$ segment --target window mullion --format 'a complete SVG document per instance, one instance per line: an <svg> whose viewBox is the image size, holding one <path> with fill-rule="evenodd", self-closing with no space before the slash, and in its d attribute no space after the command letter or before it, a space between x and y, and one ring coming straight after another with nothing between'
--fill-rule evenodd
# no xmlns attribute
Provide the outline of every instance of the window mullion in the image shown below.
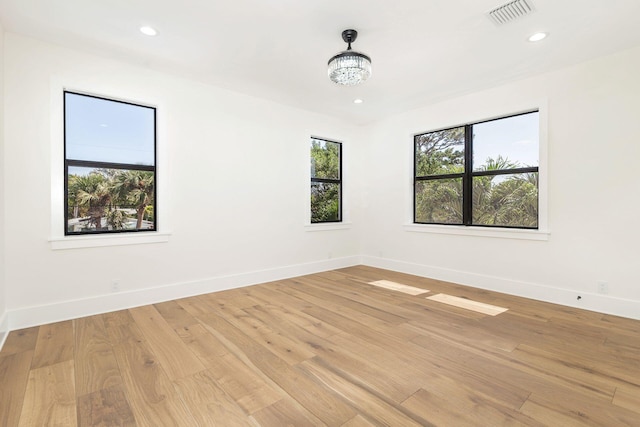
<svg viewBox="0 0 640 427"><path fill-rule="evenodd" d="M337 179L321 178L311 178L311 182L322 183L328 183L341 184L341 180Z"/></svg>
<svg viewBox="0 0 640 427"><path fill-rule="evenodd" d="M342 144L338 144L339 159L339 185L338 192L339 202L338 200L339 205L338 210L338 221L342 222L343 218L343 186L342 181L343 177L342 164Z"/></svg>
<svg viewBox="0 0 640 427"><path fill-rule="evenodd" d="M92 168L111 169L140 170L147 171L155 171L155 165L146 165L136 164L122 163L118 163L99 161L78 160L72 159L66 159L66 165L71 166Z"/></svg>
<svg viewBox="0 0 640 427"><path fill-rule="evenodd" d="M473 168L473 152L472 148L473 130L472 125L466 125L465 128L464 164L463 187L463 225L472 225L472 204L473 196L472 192L473 180L472 174Z"/></svg>
<svg viewBox="0 0 640 427"><path fill-rule="evenodd" d="M455 173L453 174L444 174L434 175L418 176L414 178L416 182L420 181L424 181L442 179L453 179L462 178L464 177L464 173Z"/></svg>

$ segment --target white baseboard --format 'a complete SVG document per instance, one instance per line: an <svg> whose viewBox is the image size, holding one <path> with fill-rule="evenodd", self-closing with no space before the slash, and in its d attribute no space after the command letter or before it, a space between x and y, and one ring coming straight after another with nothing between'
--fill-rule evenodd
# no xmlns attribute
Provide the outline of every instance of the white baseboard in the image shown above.
<svg viewBox="0 0 640 427"><path fill-rule="evenodd" d="M0 319L0 350L10 331L39 325L176 299L202 294L247 286L362 264L470 286L563 305L640 320L640 301L623 299L592 293L570 290L528 282L510 280L503 278L426 265L369 256L351 256L231 275L215 277L197 281L178 283L163 286L132 291L100 295L90 298L57 302L51 304L21 308L7 311ZM578 295L583 298L577 300Z"/></svg>
<svg viewBox="0 0 640 427"><path fill-rule="evenodd" d="M0 317L0 351L1 351L6 340L9 334L9 319L8 315L5 311Z"/></svg>
<svg viewBox="0 0 640 427"><path fill-rule="evenodd" d="M503 293L597 312L640 320L640 301L619 298L588 292L582 292L529 282L511 280L495 276L484 275L457 270L368 256L362 256L362 263L366 265L460 284L464 285Z"/></svg>
<svg viewBox="0 0 640 427"><path fill-rule="evenodd" d="M180 283L132 291L100 295L89 298L56 302L51 304L21 308L8 311L8 330L13 330L124 309L213 292L248 286L256 284L357 265L361 263L360 256L352 256L294 265L231 275L215 277L197 281Z"/></svg>

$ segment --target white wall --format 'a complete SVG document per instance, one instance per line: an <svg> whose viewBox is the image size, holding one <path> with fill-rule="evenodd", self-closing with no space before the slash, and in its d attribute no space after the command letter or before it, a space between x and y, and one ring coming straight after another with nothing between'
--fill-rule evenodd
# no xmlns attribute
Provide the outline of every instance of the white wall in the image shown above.
<svg viewBox="0 0 640 427"><path fill-rule="evenodd" d="M5 270L0 281L0 298L4 291L11 329L339 267L360 262L569 305L640 318L639 269L635 244L640 236L634 221L640 211L635 168L640 146L635 140L634 125L640 112L636 97L640 94L640 48L395 116L360 129L340 121L146 69L60 47L8 33L4 40L4 186L5 225L4 230ZM548 119L548 162L540 166L548 183L548 240L539 241L411 232L404 225L411 222L412 134L540 106ZM161 231L171 235L166 243L54 250L48 240L62 232L50 218L61 217L61 108L62 87L156 105L159 119L159 222ZM309 135L344 140L345 218L351 224L344 229L313 231L303 225L308 219ZM596 294L597 280L609 283L609 295ZM111 280L119 279L121 292L111 293Z"/></svg>
<svg viewBox="0 0 640 427"><path fill-rule="evenodd" d="M369 264L590 309L640 318L640 269L638 244L640 232L637 222L640 212L640 180L638 176L640 149L636 128L640 114L640 47L593 61L437 104L386 119L368 130L364 187L365 229L377 231L364 234L363 249L365 262ZM548 114L548 153L546 166L548 182L548 241L541 241L411 232L402 224L411 223L412 195L412 135L421 132L522 111L539 106ZM609 288L609 295L597 294L597 281L607 281Z"/></svg>
<svg viewBox="0 0 640 427"><path fill-rule="evenodd" d="M7 298L12 328L113 309L339 267L358 263L359 247L356 212L359 175L355 162L357 128L333 119L142 68L67 49L9 33L5 37L5 117L7 186L5 190L6 216L6 260ZM62 87L155 105L158 109L159 231L172 233L167 243L57 250L52 250L48 239L63 232L62 220L54 229L49 218L61 215L57 207L62 199ZM355 224L343 230L311 231L304 226L309 214L309 135L320 136L343 141L345 187L345 218ZM119 280L121 293L111 293L111 280Z"/></svg>
<svg viewBox="0 0 640 427"><path fill-rule="evenodd" d="M4 156L4 95L4 32L2 26L0 26L0 349L7 335L8 325L8 318L6 315L6 299L5 276L5 265L4 261L5 245L4 215L5 210L4 195L4 173L5 169Z"/></svg>

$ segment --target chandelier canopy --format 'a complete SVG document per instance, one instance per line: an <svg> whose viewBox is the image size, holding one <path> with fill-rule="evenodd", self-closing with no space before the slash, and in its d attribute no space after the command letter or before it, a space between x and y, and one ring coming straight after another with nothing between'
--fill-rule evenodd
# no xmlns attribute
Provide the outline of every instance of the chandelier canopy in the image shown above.
<svg viewBox="0 0 640 427"><path fill-rule="evenodd" d="M365 54L351 50L351 43L355 41L358 35L357 30L349 29L342 32L342 38L348 45L347 50L339 53L331 58L328 62L328 76L336 84L352 86L363 82L371 76L371 59Z"/></svg>

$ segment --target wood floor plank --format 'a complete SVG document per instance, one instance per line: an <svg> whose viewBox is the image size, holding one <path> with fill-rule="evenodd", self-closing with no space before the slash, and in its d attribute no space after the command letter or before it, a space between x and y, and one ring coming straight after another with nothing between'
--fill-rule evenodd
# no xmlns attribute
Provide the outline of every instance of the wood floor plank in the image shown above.
<svg viewBox="0 0 640 427"><path fill-rule="evenodd" d="M248 314L246 309L236 308L232 310L228 307L223 309L215 308L212 312L223 318L253 339L257 343L262 345L277 356L291 365L293 365L315 356L315 353L309 350L307 346L303 345L297 341L275 331L259 319Z"/></svg>
<svg viewBox="0 0 640 427"><path fill-rule="evenodd" d="M435 304L431 301L425 298L413 298L410 300L406 300L399 303L399 306L403 309L412 310L423 315L433 316L436 322L439 318L448 319L455 323L464 323L470 320L479 320L490 317L482 313L477 312L443 304ZM509 313L510 312L506 312L505 315Z"/></svg>
<svg viewBox="0 0 640 427"><path fill-rule="evenodd" d="M205 327L199 324L190 329L192 335L183 337L181 338L185 344L200 360L206 368L210 368L212 365L216 367L217 359L229 353L229 351L221 341L207 331Z"/></svg>
<svg viewBox="0 0 640 427"><path fill-rule="evenodd" d="M0 357L0 420L7 426L17 426L18 424L25 396L33 354L33 350L16 353L9 353ZM12 347L10 351L14 351L16 347Z"/></svg>
<svg viewBox="0 0 640 427"><path fill-rule="evenodd" d="M536 392L561 397L563 393L570 391L595 401L611 401L611 389L601 389L592 387L572 377L562 376L546 371L542 368L515 359L505 352L479 349L472 346L467 346L440 336L434 336L430 339L424 338L413 340L432 355L433 360L440 364L447 360L449 366L446 375L470 384L475 380L474 387L488 395L492 395L502 403L511 408L517 408L521 406L531 392ZM494 392L489 391L491 387L495 388Z"/></svg>
<svg viewBox="0 0 640 427"><path fill-rule="evenodd" d="M416 318L416 320L411 320L406 327L411 328L416 327L423 335L430 336L434 334L442 336L443 334L449 337L468 341L470 345L482 347L494 348L506 352L511 352L522 342L515 337L511 337L507 335L492 332L487 328L478 322L464 322L464 326L459 329L448 327L444 330L436 316L432 316L425 318Z"/></svg>
<svg viewBox="0 0 640 427"><path fill-rule="evenodd" d="M340 427L375 427L375 424L366 420L364 417L359 414L357 416L348 421Z"/></svg>
<svg viewBox="0 0 640 427"><path fill-rule="evenodd" d="M620 333L625 332L629 334L633 337L637 337L640 332L640 324L637 320L631 319L606 314L601 317L600 322L603 326L609 329Z"/></svg>
<svg viewBox="0 0 640 427"><path fill-rule="evenodd" d="M76 392L78 396L95 392L122 384L122 379L102 317L98 316L92 316L73 320L75 344L74 346L75 352L74 356L75 364Z"/></svg>
<svg viewBox="0 0 640 427"><path fill-rule="evenodd" d="M633 352L640 352L640 340L635 340L631 338L628 334L609 334L605 339L605 345L618 347Z"/></svg>
<svg viewBox="0 0 640 427"><path fill-rule="evenodd" d="M233 354L229 353L219 357L209 370L220 385L247 413L252 414L276 402L282 398L284 394L280 392Z"/></svg>
<svg viewBox="0 0 640 427"><path fill-rule="evenodd" d="M599 372L591 367L585 360L578 357L574 357L569 360L559 354L526 345L521 345L513 352L512 357L516 360L521 361L557 376L578 382L586 387L598 390L608 398L613 398L616 387L620 384L621 380L607 372Z"/></svg>
<svg viewBox="0 0 640 427"><path fill-rule="evenodd" d="M115 345L127 340L140 341L144 340L142 333L136 324L133 318L128 310L121 310L100 315L105 326L111 344Z"/></svg>
<svg viewBox="0 0 640 427"><path fill-rule="evenodd" d="M296 325L285 322L276 313L270 313L267 307L258 306L244 309L248 313L268 324L272 325L284 334L294 337L299 341L306 344L324 359L346 369L360 381L388 396L392 400L399 403L415 392L419 387L411 374L404 375L397 370L391 375L386 364L376 364L377 360L369 352L363 353L361 347L352 349L348 345L333 343L316 336Z"/></svg>
<svg viewBox="0 0 640 427"><path fill-rule="evenodd" d="M234 355L230 353L226 346L212 334L205 330L203 332L184 340L186 344L200 359L207 368L211 376L224 391L235 400L235 402L249 414L253 413L280 400L283 396L267 384L262 377L255 372Z"/></svg>
<svg viewBox="0 0 640 427"><path fill-rule="evenodd" d="M357 414L351 407L332 392L316 386L312 380L302 372L292 367L269 351L260 346L256 346L250 338L225 320L215 315L209 315L200 317L212 333L218 333L223 335L236 346L239 352L237 356L243 356L267 377L308 410L325 423L329 425L340 425Z"/></svg>
<svg viewBox="0 0 640 427"><path fill-rule="evenodd" d="M592 401L586 402L578 395L568 392L561 396L547 395L540 393L533 393L521 408L521 412L547 425L579 425L602 426L637 426L640 419L637 412L628 410L624 408L617 408L608 402Z"/></svg>
<svg viewBox="0 0 640 427"><path fill-rule="evenodd" d="M535 426L544 427L542 424L512 408L502 405L493 398L455 381L441 376L434 384L428 384L429 390L421 389L404 402L403 406L421 415L436 425L477 426L495 426L499 425L522 426Z"/></svg>
<svg viewBox="0 0 640 427"><path fill-rule="evenodd" d="M549 320L549 316L545 317L545 321L541 321L520 316L512 310L497 317L487 316L483 319L479 319L478 323L489 331L511 339L520 343L542 348L551 348L560 351L579 354L584 353L584 349L589 348L591 352L596 346L602 345L602 339L594 337L575 335L572 328L566 327L562 324L553 323Z"/></svg>
<svg viewBox="0 0 640 427"><path fill-rule="evenodd" d="M479 422L474 421L474 414L468 413L454 406L444 398L438 395L423 390L419 390L401 405L421 416L436 426L445 426L450 425L458 427L475 427L483 424Z"/></svg>
<svg viewBox="0 0 640 427"><path fill-rule="evenodd" d="M359 347L377 363L388 367L393 366L392 374L398 376L415 391L421 388L428 388L430 384L438 384L445 383L451 380L465 384L472 388L489 396L507 407L518 408L528 397L529 391L500 377L495 377L484 372L477 372L467 365L467 361L452 359L449 354L442 354L437 350L421 352L411 348L408 352L406 347L399 349L395 345L384 348L348 335L333 337L337 344L346 348Z"/></svg>
<svg viewBox="0 0 640 427"><path fill-rule="evenodd" d="M312 290L309 289L281 290L297 298L309 301L314 305L303 310L303 312L340 330L343 332L352 333L357 330L356 336L365 336L375 340L381 340L388 339L392 341L400 340L404 342L409 341L420 334L408 329L398 327L399 324L389 323L376 317L359 310L339 304L328 304Z"/></svg>
<svg viewBox="0 0 640 427"><path fill-rule="evenodd" d="M267 306L270 311L275 313L281 319L297 325L314 335L323 338L327 338L332 336L341 332L341 330L325 323L309 315L300 310L311 306L299 299L290 297L276 290L271 290L264 288L253 290L253 295L262 301L260 305L264 307Z"/></svg>
<svg viewBox="0 0 640 427"><path fill-rule="evenodd" d="M196 425L185 404L175 391L169 379L156 359L153 352L146 342L126 340L114 346L114 353L122 374L124 388L127 395L138 426L144 426L153 427L165 425Z"/></svg>
<svg viewBox="0 0 640 427"><path fill-rule="evenodd" d="M614 395L613 402L614 405L622 407L628 409L637 413L639 417L638 419L640 420L640 386L622 385L617 387Z"/></svg>
<svg viewBox="0 0 640 427"><path fill-rule="evenodd" d="M228 291L208 294L203 297L211 307L221 309L225 307L233 307L239 309L243 309L257 304L252 296L254 286L247 287L232 289Z"/></svg>
<svg viewBox="0 0 640 427"><path fill-rule="evenodd" d="M210 313L212 307L210 303L207 298L203 294L203 296L190 297L176 300L177 303L188 313L196 317L200 315L205 315Z"/></svg>
<svg viewBox="0 0 640 427"><path fill-rule="evenodd" d="M378 390L391 400L400 403L420 388L426 380L422 364L414 360L409 363L404 359L398 357L397 352L391 351L382 351L376 346L364 340L345 334L333 336L332 345L326 352L319 353L322 359L335 364L336 369L341 369L359 379L370 388ZM354 366L352 360L359 362L359 366Z"/></svg>
<svg viewBox="0 0 640 427"><path fill-rule="evenodd" d="M234 400L230 397L217 385L216 381L208 371L202 371L192 376L182 378L174 381L174 386L184 402L185 402L197 424L196 425L203 426L221 424L228 426L252 426L253 424L248 418L247 414L238 406Z"/></svg>
<svg viewBox="0 0 640 427"><path fill-rule="evenodd" d="M311 426L322 426L326 425L308 413L300 410L299 406L294 405L291 399L282 399L277 402L264 408L253 414L253 418L262 426L275 426L288 427Z"/></svg>
<svg viewBox="0 0 640 427"><path fill-rule="evenodd" d="M553 353L568 360L579 359L590 365L598 366L602 360L607 360L607 376L617 376L631 382L636 378L640 378L640 361L637 357L637 351L627 351L625 341L632 341L638 337L630 337L622 343L612 346L607 343L607 333L602 331L599 325L595 327L593 333L580 333L576 331L577 325L564 321L561 325L554 321L549 321L544 327L533 331L529 330L528 325L520 322L520 331L513 330L513 334L520 332L521 345L536 348ZM498 324L492 328L504 330L504 325ZM583 351L586 347L590 351ZM535 337L530 336L532 331Z"/></svg>
<svg viewBox="0 0 640 427"><path fill-rule="evenodd" d="M78 397L78 427L106 427L110 426L133 427L138 426L125 394L122 385L115 385L105 389L100 390L87 394Z"/></svg>
<svg viewBox="0 0 640 427"><path fill-rule="evenodd" d="M24 400L18 427L28 427L45 425L50 426L65 426L72 427L77 426L76 399L74 387L74 364L72 359L55 364L49 364L43 367L31 370L29 376Z"/></svg>
<svg viewBox="0 0 640 427"><path fill-rule="evenodd" d="M39 330L38 326L35 327L27 328L10 332L2 348L1 356L25 352L35 349Z"/></svg>
<svg viewBox="0 0 640 427"><path fill-rule="evenodd" d="M475 386L481 389L493 390L493 393L497 393L514 407L519 407L526 398L529 393L516 384L511 385L503 381L491 381L493 374L486 374L480 375L465 366L466 360L453 365L449 360L450 356L427 350L431 347L430 340L420 336L414 340L418 345L422 344L423 350L412 346L394 336L392 332L382 333L365 329L356 322L327 310L316 307L307 311L315 316L335 325L340 325L346 332L341 336L345 345L349 345L349 342L357 342L364 346L367 346L368 354L378 353L392 355L392 359L402 366L410 366L417 363L425 367L430 366L432 370L440 366L451 366L450 374L463 381L472 381ZM465 355L464 349L454 349L458 354ZM336 341L337 337L332 338Z"/></svg>
<svg viewBox="0 0 640 427"><path fill-rule="evenodd" d="M72 321L64 321L40 326L32 364L32 369L34 369L55 364L73 359L73 346L74 342Z"/></svg>
<svg viewBox="0 0 640 427"><path fill-rule="evenodd" d="M396 314L376 308L361 302L342 297L324 289L325 283L319 280L309 278L306 286L296 289L294 294L315 303L328 300L336 302L336 311L340 313L344 313L356 319L360 319L361 322L382 322L390 324L399 324L407 321L407 319Z"/></svg>
<svg viewBox="0 0 640 427"><path fill-rule="evenodd" d="M169 301L157 304L154 304L154 306L162 316L167 323L174 329L179 336L188 336L190 328L199 324L196 318L184 309L180 304L175 301Z"/></svg>
<svg viewBox="0 0 640 427"><path fill-rule="evenodd" d="M183 346L180 338L153 306L144 306L128 310L131 314L157 359L171 380L173 380L194 374L205 369L199 359L190 351Z"/></svg>
<svg viewBox="0 0 640 427"><path fill-rule="evenodd" d="M421 299L409 298L399 298L396 293L387 291L382 288L371 288L368 284L364 284L358 281L347 278L335 279L323 282L321 287L332 294L341 296L356 302L370 306L387 313L391 313L401 317L405 321L415 318L416 315L415 310L404 309L401 304L408 301L417 302L421 302ZM430 305L423 304L424 308Z"/></svg>
<svg viewBox="0 0 640 427"><path fill-rule="evenodd" d="M334 371L320 357L301 363L301 367L315 377L327 387L343 397L353 405L358 412L366 418L376 420L384 425L409 427L428 426L433 425L423 418L409 411L402 411L403 408L386 401L383 396L378 395L372 391L354 384Z"/></svg>

